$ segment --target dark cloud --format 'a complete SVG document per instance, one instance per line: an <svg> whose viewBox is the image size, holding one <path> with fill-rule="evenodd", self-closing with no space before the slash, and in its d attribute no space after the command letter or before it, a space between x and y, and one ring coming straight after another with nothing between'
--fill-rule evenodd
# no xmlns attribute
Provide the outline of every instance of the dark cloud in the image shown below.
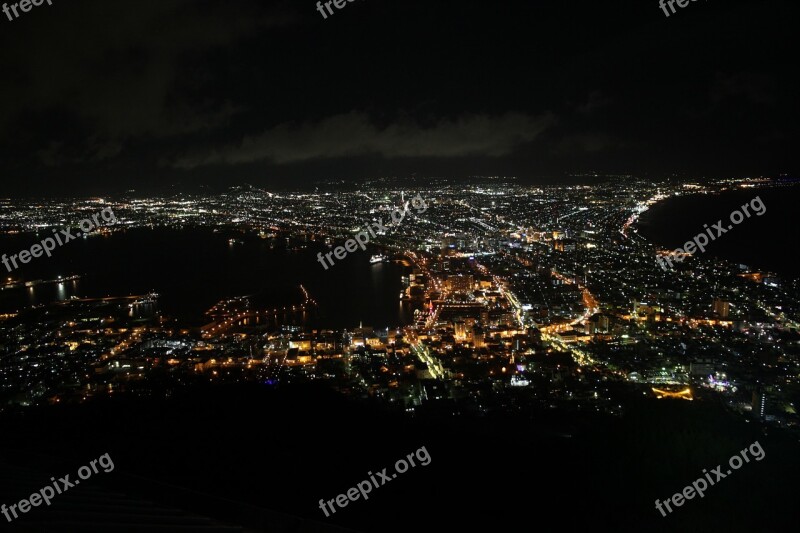
<svg viewBox="0 0 800 533"><path fill-rule="evenodd" d="M712 102L717 103L730 98L742 98L752 103L763 105L774 105L776 101L776 85L772 77L764 73L754 72L740 72L733 74L717 73L715 82L710 89Z"/></svg>
<svg viewBox="0 0 800 533"><path fill-rule="evenodd" d="M590 114L611 104L612 100L598 91L592 91L585 102L576 106L576 112L582 114Z"/></svg>
<svg viewBox="0 0 800 533"><path fill-rule="evenodd" d="M427 128L407 119L382 127L376 126L365 113L352 112L347 114L332 116L315 123L289 123L278 125L257 136L244 138L241 142L205 153L180 156L174 162L175 168L190 169L205 165L250 163L265 160L276 164L295 163L313 159L352 157L367 155L378 155L388 158L423 158L428 157L451 158L470 156L499 157L508 155L518 147L534 140L556 119L550 114L534 117L516 113L509 113L501 116L469 115L453 120L441 120Z"/></svg>
<svg viewBox="0 0 800 533"><path fill-rule="evenodd" d="M24 38L25 29L33 32L25 42L25 53L10 56L4 67L18 74L2 88L5 101L14 101L15 106L3 106L0 112L0 130L8 136L22 113L46 113L52 110L64 110L74 121L98 135L120 142L138 136L166 137L198 132L226 124L229 118L243 108L223 98L184 87L192 56L238 43L268 29L291 23L293 14L264 8L253 2L237 2L236 7L217 2L200 2L188 0L161 0L150 2L112 2L92 0L52 6L51 17L14 21L16 31L5 36L6 44L13 38ZM44 151L51 151L59 141L57 133L49 129L52 145Z"/></svg>
<svg viewBox="0 0 800 533"><path fill-rule="evenodd" d="M0 18L0 142L0 167L8 178L8 194L37 192L63 184L68 191L92 190L112 181L121 188L180 181L228 183L284 178L298 184L331 175L342 177L409 173L461 175L504 173L530 177L601 168L664 175L677 170L717 175L792 171L799 162L791 140L798 138L797 68L778 52L791 49L798 4L785 0L702 2L667 19L655 4L633 0L614 2L563 2L375 0L354 3L326 20L318 14L315 1L222 0L70 0L37 9L12 22Z"/></svg>

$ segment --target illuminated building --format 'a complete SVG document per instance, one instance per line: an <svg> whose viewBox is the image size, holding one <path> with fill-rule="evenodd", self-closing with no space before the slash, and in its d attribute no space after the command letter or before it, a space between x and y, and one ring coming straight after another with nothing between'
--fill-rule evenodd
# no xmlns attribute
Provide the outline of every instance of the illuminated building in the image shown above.
<svg viewBox="0 0 800 533"><path fill-rule="evenodd" d="M633 314L636 319L658 320L663 312L663 310L660 305L650 302L641 302L633 301Z"/></svg>
<svg viewBox="0 0 800 533"><path fill-rule="evenodd" d="M706 376L710 375L714 373L715 368L713 360L709 359L699 359L690 363L690 375L695 376Z"/></svg>
<svg viewBox="0 0 800 533"><path fill-rule="evenodd" d="M454 323L455 336L456 340L462 341L466 339L467 335L467 326L465 322L461 321L458 321Z"/></svg>
<svg viewBox="0 0 800 533"><path fill-rule="evenodd" d="M523 377L517 375L513 375L511 378L511 386L516 387L524 387L530 385L530 381L526 379Z"/></svg>
<svg viewBox="0 0 800 533"><path fill-rule="evenodd" d="M608 315L598 314L593 316L587 321L585 326L586 332L590 334L599 333L608 333L610 330L610 320Z"/></svg>
<svg viewBox="0 0 800 533"><path fill-rule="evenodd" d="M481 348L485 346L484 331L481 327L477 326L473 330L473 346L476 348Z"/></svg>
<svg viewBox="0 0 800 533"><path fill-rule="evenodd" d="M660 389L653 387L652 390L656 397L660 399L665 398L674 399L693 400L692 392L690 388L686 388L678 391L674 391L670 390Z"/></svg>
<svg viewBox="0 0 800 533"><path fill-rule="evenodd" d="M447 277L447 290L454 292L471 292L474 287L474 277L471 275L453 275Z"/></svg>
<svg viewBox="0 0 800 533"><path fill-rule="evenodd" d="M724 319L729 317L729 313L730 303L724 300L720 299L714 299L713 304L713 310L715 314Z"/></svg>
<svg viewBox="0 0 800 533"><path fill-rule="evenodd" d="M756 391L753 392L752 403L752 407L753 413L757 418L762 420L765 418L767 398L766 393L761 387L758 387Z"/></svg>
<svg viewBox="0 0 800 533"><path fill-rule="evenodd" d="M562 252L568 252L575 251L577 244L575 240L569 239L558 239L554 244L554 250Z"/></svg>

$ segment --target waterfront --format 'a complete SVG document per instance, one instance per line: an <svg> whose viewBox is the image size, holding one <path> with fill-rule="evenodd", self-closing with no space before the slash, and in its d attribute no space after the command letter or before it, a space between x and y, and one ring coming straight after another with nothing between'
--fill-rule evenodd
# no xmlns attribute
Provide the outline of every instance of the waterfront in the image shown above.
<svg viewBox="0 0 800 533"><path fill-rule="evenodd" d="M767 209L763 216L752 216L718 239L710 243L704 256L715 256L744 264L753 269L762 269L772 271L784 276L800 276L800 267L787 251L800 244L800 239L795 229L794 208L800 196L800 189L796 186L753 190L747 189L728 192L717 195L701 194L670 198L654 206L642 215L639 224L640 233L651 242L668 249L680 247L698 233L703 231L705 224L711 225L720 219L727 221L730 213L757 196L761 198Z"/></svg>
<svg viewBox="0 0 800 533"><path fill-rule="evenodd" d="M385 328L410 323L413 312L409 304L398 301L405 267L391 262L369 264L370 251L354 253L335 267L325 271L316 260L317 244L311 243L307 246L293 242L288 247L285 240L239 236L239 241L229 242L233 234L202 229L138 229L111 236L82 239L58 250L52 257L34 260L12 275L17 279L32 280L79 274L81 279L63 283L14 288L0 292L0 312L12 312L28 306L66 300L74 296L81 298L138 295L154 292L161 294L160 303L162 312L190 322L202 321L202 314L222 298L258 294L260 301L277 306L298 303L301 298L299 286L304 285L319 304L316 319L310 325L335 328L353 328L360 323ZM36 240L32 234L0 237L0 250L13 252Z"/></svg>

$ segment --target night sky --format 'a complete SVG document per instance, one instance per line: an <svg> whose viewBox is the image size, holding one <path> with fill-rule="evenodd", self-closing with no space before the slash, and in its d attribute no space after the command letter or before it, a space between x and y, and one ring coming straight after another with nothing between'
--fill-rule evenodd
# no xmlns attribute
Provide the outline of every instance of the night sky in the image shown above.
<svg viewBox="0 0 800 533"><path fill-rule="evenodd" d="M697 0L667 18L655 0L571 1L355 0L324 20L313 1L51 0L11 21L0 13L0 94L0 166L4 196L120 193L134 188L137 192L216 190L243 183L275 188L309 185L318 180L394 176L514 176L533 182L560 182L569 174L594 171L663 177L675 173L686 177L794 174L800 161L796 143L798 128L796 37L797 1Z"/></svg>

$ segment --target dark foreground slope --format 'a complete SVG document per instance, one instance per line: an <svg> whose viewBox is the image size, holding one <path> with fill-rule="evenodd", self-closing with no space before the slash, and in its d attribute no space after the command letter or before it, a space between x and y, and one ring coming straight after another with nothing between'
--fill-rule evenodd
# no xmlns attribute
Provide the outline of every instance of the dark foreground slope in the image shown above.
<svg viewBox="0 0 800 533"><path fill-rule="evenodd" d="M274 391L252 385L199 390L161 401L124 399L26 411L1 418L0 462L26 471L25 480L36 479L29 472L40 472L43 487L51 476L63 476L107 452L114 459L115 471L87 479L90 488L159 506L254 531L309 531L334 526L360 531L454 530L479 527L501 532L533 527L547 531L606 526L628 531L786 530L800 518L794 497L800 466L797 442L782 434L764 435L763 430L709 403L643 400L629 406L623 418L567 415L557 412L485 417L448 416L443 408L413 419L368 404L353 402L321 388L304 387ZM707 491L705 498L690 500L665 519L655 509L654 500L667 498L758 439L766 454L761 462L750 462ZM429 466L417 466L371 493L369 501L357 500L328 519L318 507L320 499L331 500L384 467L391 473L397 460L424 446L432 458ZM66 516L62 509L37 507L16 524L47 518L49 531L70 530L56 525ZM17 487L14 476L0 478L2 501L8 505L30 495L29 487Z"/></svg>

